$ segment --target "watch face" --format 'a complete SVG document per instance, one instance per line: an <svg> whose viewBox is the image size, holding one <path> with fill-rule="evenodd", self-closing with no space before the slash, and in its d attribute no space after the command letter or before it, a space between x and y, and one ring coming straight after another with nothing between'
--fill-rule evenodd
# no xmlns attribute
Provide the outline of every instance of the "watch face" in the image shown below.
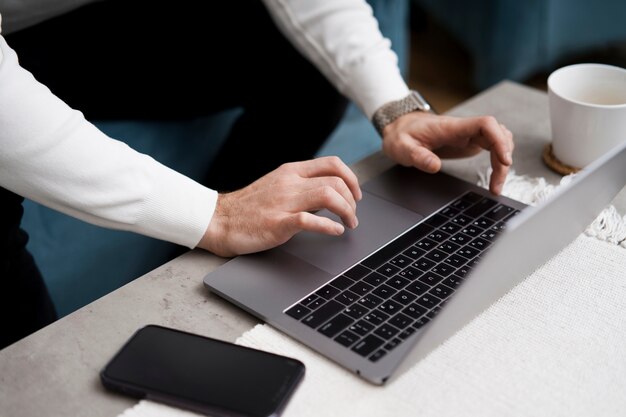
<svg viewBox="0 0 626 417"><path fill-rule="evenodd" d="M427 111L427 112L432 110L432 108L430 105L418 91L412 90L410 96L411 97L415 100L418 107L416 108L423 111Z"/></svg>

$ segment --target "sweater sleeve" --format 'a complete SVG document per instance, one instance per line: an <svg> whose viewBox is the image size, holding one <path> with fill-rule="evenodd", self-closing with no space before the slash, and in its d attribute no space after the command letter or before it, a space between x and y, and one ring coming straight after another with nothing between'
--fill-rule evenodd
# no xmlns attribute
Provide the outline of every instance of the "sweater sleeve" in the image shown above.
<svg viewBox="0 0 626 417"><path fill-rule="evenodd" d="M397 64L397 57L390 47L391 43L381 33L371 8L364 0L334 0L322 1L300 0L264 0L267 7L279 27L295 46L334 84L337 89L357 104L370 120L375 111L385 103L403 98L410 92L402 77Z"/></svg>
<svg viewBox="0 0 626 417"><path fill-rule="evenodd" d="M84 119L82 113L72 109L54 95L28 72L20 67L15 53L0 35L0 186L54 209L99 226L135 232L193 248L198 244L209 224L217 201L217 193L164 166L148 156L135 151L123 143L110 138Z"/></svg>

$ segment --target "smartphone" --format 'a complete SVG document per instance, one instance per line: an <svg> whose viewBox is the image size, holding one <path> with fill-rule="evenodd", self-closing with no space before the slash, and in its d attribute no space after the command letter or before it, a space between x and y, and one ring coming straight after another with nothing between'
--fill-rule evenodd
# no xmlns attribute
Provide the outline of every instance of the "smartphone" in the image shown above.
<svg viewBox="0 0 626 417"><path fill-rule="evenodd" d="M137 331L99 374L103 385L109 389L139 398L146 398L214 416L243 417L256 417L279 416L304 374L306 368L300 361L286 357L156 325L149 325Z"/></svg>

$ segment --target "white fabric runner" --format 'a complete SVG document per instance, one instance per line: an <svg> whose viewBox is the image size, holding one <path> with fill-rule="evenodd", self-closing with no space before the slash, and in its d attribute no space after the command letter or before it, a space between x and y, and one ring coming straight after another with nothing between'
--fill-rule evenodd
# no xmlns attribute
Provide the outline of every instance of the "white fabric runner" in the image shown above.
<svg viewBox="0 0 626 417"><path fill-rule="evenodd" d="M297 342L266 325L259 325L242 336L237 343L297 358L306 364L307 375L285 411L284 416L304 417L311 416L454 416L469 415L492 416L623 416L626 412L626 262L626 251L619 245L583 234L559 254L400 378L385 387L377 387L365 382ZM123 413L122 417L189 417L193 414L147 401L142 402Z"/></svg>

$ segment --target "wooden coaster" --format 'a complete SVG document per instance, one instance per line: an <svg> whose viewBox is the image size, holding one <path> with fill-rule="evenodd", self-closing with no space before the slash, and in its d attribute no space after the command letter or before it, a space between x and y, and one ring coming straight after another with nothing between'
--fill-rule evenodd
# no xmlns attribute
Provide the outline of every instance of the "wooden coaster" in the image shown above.
<svg viewBox="0 0 626 417"><path fill-rule="evenodd" d="M562 175L567 175L578 172L582 169L573 167L563 163L556 158L553 153L552 146L549 142L544 148L543 153L543 160L546 165L551 169L556 172Z"/></svg>

